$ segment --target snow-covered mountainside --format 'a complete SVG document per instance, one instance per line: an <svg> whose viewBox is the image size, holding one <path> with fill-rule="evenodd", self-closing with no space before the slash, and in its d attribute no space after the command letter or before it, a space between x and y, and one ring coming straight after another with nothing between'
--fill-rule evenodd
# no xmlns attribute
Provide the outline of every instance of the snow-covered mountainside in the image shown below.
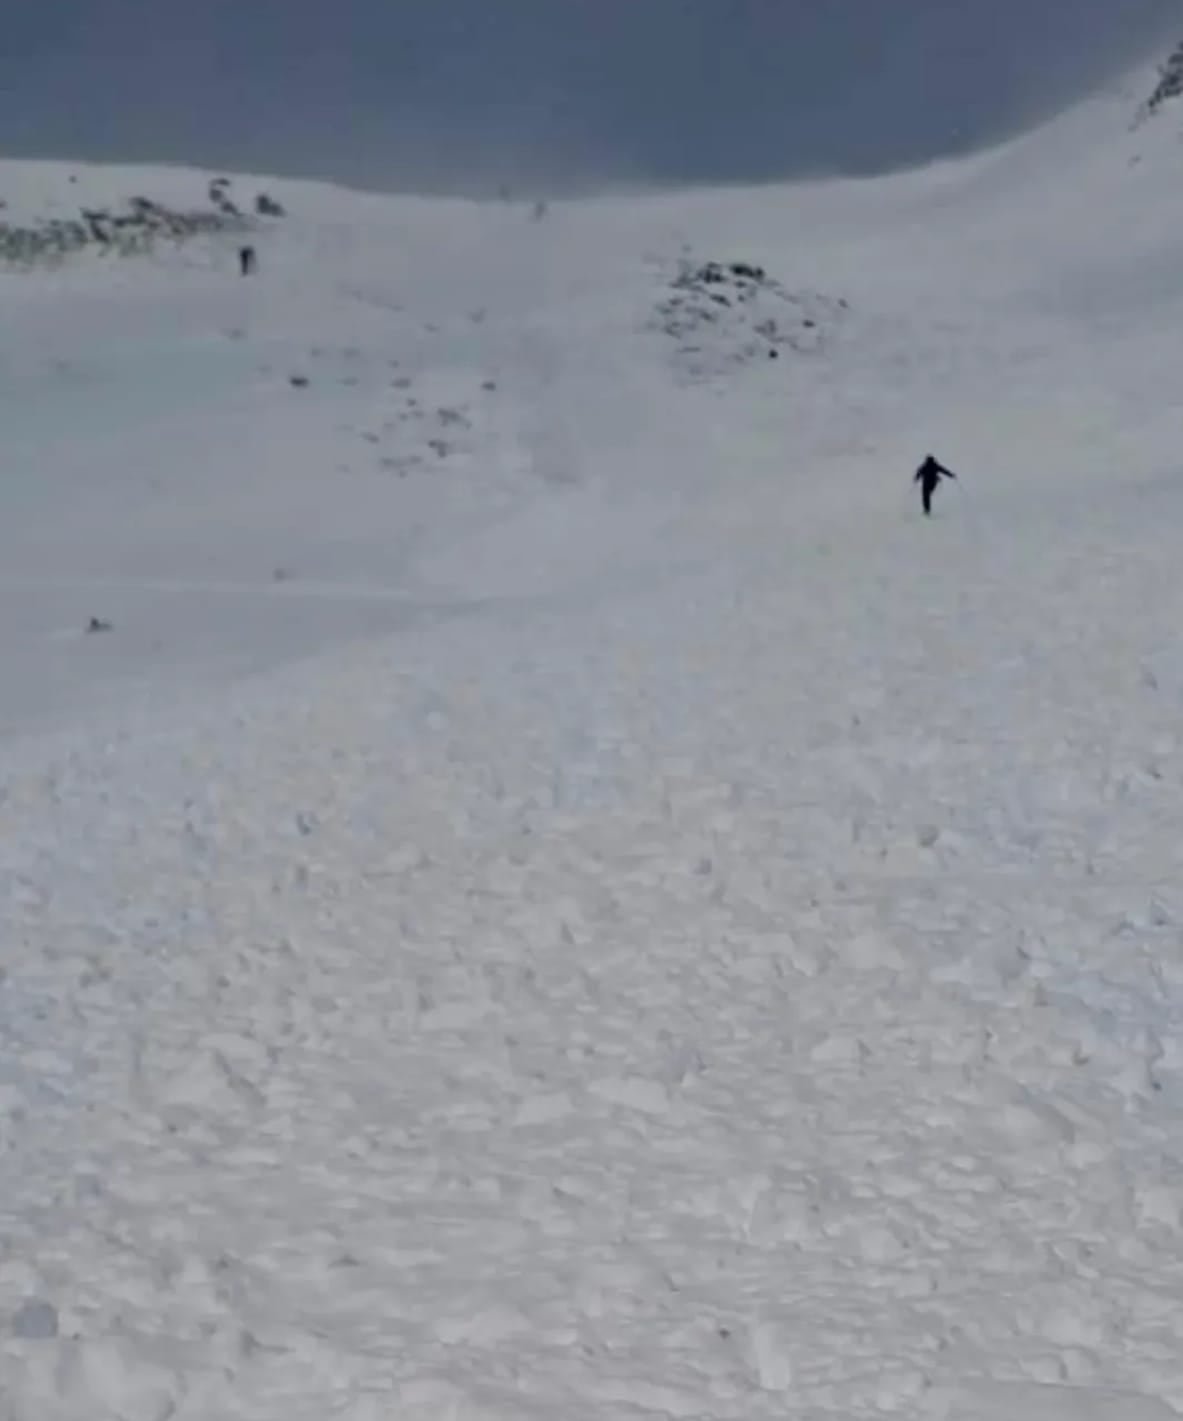
<svg viewBox="0 0 1183 1421"><path fill-rule="evenodd" d="M0 1417L5 1421L608 1421L834 1421L891 1415L962 1421L1160 1421L1183 1410L1183 784L1178 370L1183 313L1183 200L1172 119L1128 131L1138 76L1005 149L889 179L528 205L391 199L312 184L234 178L243 221L117 255L99 243L0 270L0 653ZM213 173L5 163L0 191L23 230L82 210L205 212ZM924 520L910 476L929 450L957 472Z"/></svg>

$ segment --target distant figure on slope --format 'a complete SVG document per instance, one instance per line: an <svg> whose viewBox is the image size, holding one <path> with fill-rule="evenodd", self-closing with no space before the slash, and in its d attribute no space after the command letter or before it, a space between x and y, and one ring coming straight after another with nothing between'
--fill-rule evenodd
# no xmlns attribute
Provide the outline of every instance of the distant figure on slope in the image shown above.
<svg viewBox="0 0 1183 1421"><path fill-rule="evenodd" d="M932 497L942 477L956 480L955 474L929 454L917 470L913 481L921 484L922 502L925 515L931 516Z"/></svg>
<svg viewBox="0 0 1183 1421"><path fill-rule="evenodd" d="M254 273L257 268L257 255L254 248L250 246L244 246L239 249L239 256L240 274L245 277Z"/></svg>

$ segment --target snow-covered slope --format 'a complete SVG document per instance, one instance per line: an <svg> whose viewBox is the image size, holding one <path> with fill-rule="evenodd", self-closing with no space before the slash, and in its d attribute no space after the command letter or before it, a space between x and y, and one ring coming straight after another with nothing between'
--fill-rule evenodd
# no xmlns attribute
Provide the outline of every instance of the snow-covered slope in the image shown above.
<svg viewBox="0 0 1183 1421"><path fill-rule="evenodd" d="M259 275L237 276L238 234L207 234L127 260L85 249L51 269L4 274L0 864L0 1418L101 1418L692 1418L1162 1418L1183 1407L1183 787L1178 358L1183 279L1175 117L1129 131L1139 77L1027 139L976 159L888 180L518 207L369 198L315 185L261 183L288 213L257 232ZM49 202L201 204L210 174L10 167L34 221ZM960 474L924 522L908 478L929 448Z"/></svg>

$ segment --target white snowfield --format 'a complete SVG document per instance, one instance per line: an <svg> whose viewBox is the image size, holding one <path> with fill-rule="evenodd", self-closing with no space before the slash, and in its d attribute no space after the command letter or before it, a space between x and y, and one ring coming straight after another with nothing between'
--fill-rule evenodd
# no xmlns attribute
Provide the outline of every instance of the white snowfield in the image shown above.
<svg viewBox="0 0 1183 1421"><path fill-rule="evenodd" d="M0 524L0 1419L7 1421L843 1421L1161 1421L1183 1410L1183 191L1174 111L1131 133L1145 74L1021 141L973 160L880 181L595 200L551 209L378 198L308 184L263 184L289 211L258 237L259 275L241 280L232 236L125 259L85 252L54 269L2 274ZM651 321L682 259L752 262L833 317L777 352L735 312L676 341ZM129 196L201 204L208 174L0 165L6 221ZM924 521L910 473L930 449L958 473Z"/></svg>

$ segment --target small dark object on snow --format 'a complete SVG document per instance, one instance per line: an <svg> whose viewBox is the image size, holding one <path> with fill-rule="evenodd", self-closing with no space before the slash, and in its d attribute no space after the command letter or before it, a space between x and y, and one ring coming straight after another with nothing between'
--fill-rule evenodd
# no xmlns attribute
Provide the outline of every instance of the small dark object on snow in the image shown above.
<svg viewBox="0 0 1183 1421"><path fill-rule="evenodd" d="M87 634L95 634L108 632L112 630L112 623L96 617L92 616L89 620L86 630Z"/></svg>
<svg viewBox="0 0 1183 1421"><path fill-rule="evenodd" d="M290 385L296 388L307 388L310 384L308 377L301 375L293 375L289 377Z"/></svg>
<svg viewBox="0 0 1183 1421"><path fill-rule="evenodd" d="M931 516L932 496L942 477L956 480L955 474L929 454L916 471L913 482L921 484L922 502L925 516Z"/></svg>
<svg viewBox="0 0 1183 1421"><path fill-rule="evenodd" d="M256 213L261 216L281 218L286 215L284 207L265 192L257 194L255 205Z"/></svg>
<svg viewBox="0 0 1183 1421"><path fill-rule="evenodd" d="M240 274L245 277L254 273L257 269L257 255L255 249L251 246L244 246L239 249Z"/></svg>
<svg viewBox="0 0 1183 1421"><path fill-rule="evenodd" d="M736 277L759 282L763 281L767 275L763 267L743 262L733 262L730 267L731 273Z"/></svg>

